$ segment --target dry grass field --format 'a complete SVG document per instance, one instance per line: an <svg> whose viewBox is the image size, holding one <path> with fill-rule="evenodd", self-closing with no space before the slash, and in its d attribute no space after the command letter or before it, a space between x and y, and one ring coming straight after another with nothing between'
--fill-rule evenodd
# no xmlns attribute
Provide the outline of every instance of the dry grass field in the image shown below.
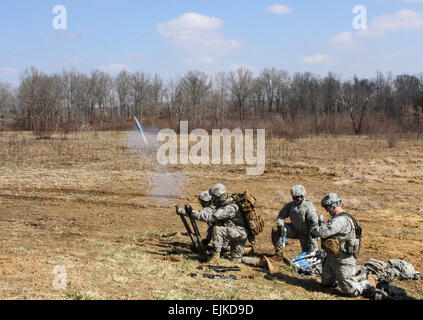
<svg viewBox="0 0 423 320"><path fill-rule="evenodd" d="M199 257L189 249L190 241L178 216L174 212L174 205L190 202L197 208L196 194L219 181L228 186L229 192L238 192L247 189L255 195L266 223L265 230L257 239L256 252L272 253L270 231L279 210L290 198L289 191L292 185L300 183L307 187L308 197L328 220L328 215L319 205L321 197L329 192L337 192L343 197L346 210L355 216L363 228L363 244L357 264L362 264L371 258L387 261L392 258L404 259L412 263L418 272L423 270L423 139L399 139L392 148L386 138L360 136L314 137L290 140L276 139L266 141L266 171L260 176L247 176L244 166L225 165L160 167L155 160L155 151L140 148L136 142L141 139L136 132L82 132L65 135L53 135L51 139L39 139L27 132L0 132L0 299L301 299L333 300L346 298L338 295L339 290L319 288L320 279L299 277L285 266L278 266L279 271L273 276L258 268L243 266L237 280L188 277L189 273L198 272ZM412 298L423 299L423 281L395 281L394 285L404 288ZM52 283L56 276L52 271L56 265L65 266L67 273L67 287L61 290L55 289ZM284 255L293 258L300 252L299 241L289 240ZM202 222L198 224L203 235L206 227ZM170 238L165 235L173 232L179 232Z"/></svg>

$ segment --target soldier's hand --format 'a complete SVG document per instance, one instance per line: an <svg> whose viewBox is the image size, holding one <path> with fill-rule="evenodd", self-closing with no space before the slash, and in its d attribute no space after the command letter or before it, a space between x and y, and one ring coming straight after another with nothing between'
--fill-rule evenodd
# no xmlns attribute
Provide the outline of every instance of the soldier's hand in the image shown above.
<svg viewBox="0 0 423 320"><path fill-rule="evenodd" d="M324 224L324 216L322 215L320 215L318 220L318 224L319 226L323 226Z"/></svg>
<svg viewBox="0 0 423 320"><path fill-rule="evenodd" d="M193 210L192 208L189 204L185 204L185 211L188 215L192 215L191 214Z"/></svg>
<svg viewBox="0 0 423 320"><path fill-rule="evenodd" d="M175 206L176 210L176 214L179 215L183 214L183 209L176 205Z"/></svg>
<svg viewBox="0 0 423 320"><path fill-rule="evenodd" d="M281 226L279 227L281 236L286 236L287 232L287 229L283 226Z"/></svg>

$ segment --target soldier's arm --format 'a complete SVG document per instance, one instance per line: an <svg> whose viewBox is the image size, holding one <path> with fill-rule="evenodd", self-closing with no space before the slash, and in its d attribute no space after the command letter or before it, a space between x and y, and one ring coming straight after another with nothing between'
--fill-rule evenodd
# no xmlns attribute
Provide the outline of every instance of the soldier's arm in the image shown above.
<svg viewBox="0 0 423 320"><path fill-rule="evenodd" d="M213 214L214 214L216 210L215 209L210 207L207 207L200 211L194 210L193 210L191 215L197 220L202 221L209 223L212 223L216 222L216 221Z"/></svg>
<svg viewBox="0 0 423 320"><path fill-rule="evenodd" d="M231 219L235 216L238 209L236 206L231 204L232 205L228 205L222 208L217 209L213 214L214 222L219 221L223 221Z"/></svg>
<svg viewBox="0 0 423 320"><path fill-rule="evenodd" d="M310 229L311 229L319 225L319 221L318 212L314 205L310 203L309 202L308 209L306 215L306 221L309 228Z"/></svg>
<svg viewBox="0 0 423 320"><path fill-rule="evenodd" d="M290 209L292 205L291 201L290 203L285 204L283 208L280 211L277 217L276 221L276 225L279 227L280 227L284 226L284 220L288 218L289 216L289 209Z"/></svg>
<svg viewBox="0 0 423 320"><path fill-rule="evenodd" d="M351 226L348 222L345 217L337 217L339 218L329 220L328 224L324 226L317 226L312 229L311 232L313 235L322 237L323 238L328 238L337 234L346 234L350 232L351 230Z"/></svg>

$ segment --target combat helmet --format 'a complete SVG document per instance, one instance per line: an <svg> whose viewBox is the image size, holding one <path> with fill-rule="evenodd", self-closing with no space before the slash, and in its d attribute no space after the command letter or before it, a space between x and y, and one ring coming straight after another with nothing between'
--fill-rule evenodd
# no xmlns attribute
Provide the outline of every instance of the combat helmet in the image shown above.
<svg viewBox="0 0 423 320"><path fill-rule="evenodd" d="M209 189L209 192L210 196L214 196L214 197L219 199L220 198L224 195L227 194L227 188L222 184L219 183L214 185Z"/></svg>
<svg viewBox="0 0 423 320"><path fill-rule="evenodd" d="M209 193L211 195L213 204L216 206L220 205L225 202L228 198L227 188L222 184L215 184L210 188Z"/></svg>
<svg viewBox="0 0 423 320"><path fill-rule="evenodd" d="M305 188L301 185L296 185L292 187L290 191L292 197L300 197L300 196L304 197L306 196L306 192Z"/></svg>
<svg viewBox="0 0 423 320"><path fill-rule="evenodd" d="M321 203L322 207L326 209L329 208L342 207L342 198L336 193L329 193L322 198Z"/></svg>
<svg viewBox="0 0 423 320"><path fill-rule="evenodd" d="M212 198L211 199L211 195L210 195L208 190L200 192L198 196L198 200L202 203L207 203L211 202Z"/></svg>

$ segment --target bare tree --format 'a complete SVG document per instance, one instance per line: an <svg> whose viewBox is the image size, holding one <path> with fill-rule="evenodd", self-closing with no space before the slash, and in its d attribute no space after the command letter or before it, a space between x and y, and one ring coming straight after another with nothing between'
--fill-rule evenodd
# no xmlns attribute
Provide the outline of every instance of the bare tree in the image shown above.
<svg viewBox="0 0 423 320"><path fill-rule="evenodd" d="M136 71L131 77L131 97L134 104L133 109L131 114L140 116L142 118L144 114L146 105L148 100L147 99L151 89L151 83L150 76L142 72Z"/></svg>
<svg viewBox="0 0 423 320"><path fill-rule="evenodd" d="M130 112L130 108L133 103L131 95L131 74L125 70L122 70L116 77L114 83L117 94L117 98L119 106L119 114L121 118L127 119L131 116Z"/></svg>
<svg viewBox="0 0 423 320"><path fill-rule="evenodd" d="M402 112L403 113L407 111L407 108L415 106L417 100L420 94L420 80L416 76L412 76L406 74L400 75L395 78L394 82L396 93L397 100Z"/></svg>
<svg viewBox="0 0 423 320"><path fill-rule="evenodd" d="M228 102L228 85L227 76L225 72L218 72L215 77L214 86L214 91L216 92L217 104L215 110L215 118L218 123L222 121L223 121L227 104Z"/></svg>
<svg viewBox="0 0 423 320"><path fill-rule="evenodd" d="M211 87L211 82L208 77L204 72L196 71L188 71L185 76L181 80L181 84L183 89L186 93L190 100L193 110L194 119L197 119L197 107L201 100L209 91Z"/></svg>
<svg viewBox="0 0 423 320"><path fill-rule="evenodd" d="M255 79L254 79L252 83L251 94L251 98L256 116L258 116L262 119L264 119L264 117L266 109L266 101L267 103L266 96L266 81L263 77L259 77Z"/></svg>
<svg viewBox="0 0 423 320"><path fill-rule="evenodd" d="M275 83L276 87L275 98L275 103L277 112L281 113L285 113L287 108L289 94L290 78L290 77L287 71L282 70L278 70L277 73L277 82Z"/></svg>
<svg viewBox="0 0 423 320"><path fill-rule="evenodd" d="M6 128L7 124L8 126L12 120L12 116L15 112L16 104L16 99L12 89L11 88L9 84L0 82L0 127L2 130Z"/></svg>
<svg viewBox="0 0 423 320"><path fill-rule="evenodd" d="M180 128L180 123L182 119L186 112L184 107L186 104L185 92L184 91L181 79L171 79L167 86L168 97L169 113L172 112L169 110L175 110L178 115L178 132Z"/></svg>
<svg viewBox="0 0 423 320"><path fill-rule="evenodd" d="M240 120L245 119L245 103L247 99L251 94L252 88L253 76L251 71L244 67L240 67L235 71L230 71L228 79L229 79L230 91L235 108L239 112L239 116Z"/></svg>
<svg viewBox="0 0 423 320"><path fill-rule="evenodd" d="M159 107L162 102L164 91L164 84L162 78L157 74L155 74L153 79L152 82L151 92L152 98L152 112L154 115L156 120L157 120L159 109Z"/></svg>
<svg viewBox="0 0 423 320"><path fill-rule="evenodd" d="M353 81L349 81L344 83L339 93L339 102L345 107L349 114L353 127L355 134L358 135L361 133L363 122L364 117L369 110L372 106L374 95L374 84L367 79L363 79L359 80L355 75Z"/></svg>
<svg viewBox="0 0 423 320"><path fill-rule="evenodd" d="M32 67L30 70L25 73L21 82L18 92L19 103L26 116L25 119L28 122L25 125L35 132L40 137L48 137L52 131L56 130L60 121L61 107L63 99L63 92L59 75L48 76Z"/></svg>

